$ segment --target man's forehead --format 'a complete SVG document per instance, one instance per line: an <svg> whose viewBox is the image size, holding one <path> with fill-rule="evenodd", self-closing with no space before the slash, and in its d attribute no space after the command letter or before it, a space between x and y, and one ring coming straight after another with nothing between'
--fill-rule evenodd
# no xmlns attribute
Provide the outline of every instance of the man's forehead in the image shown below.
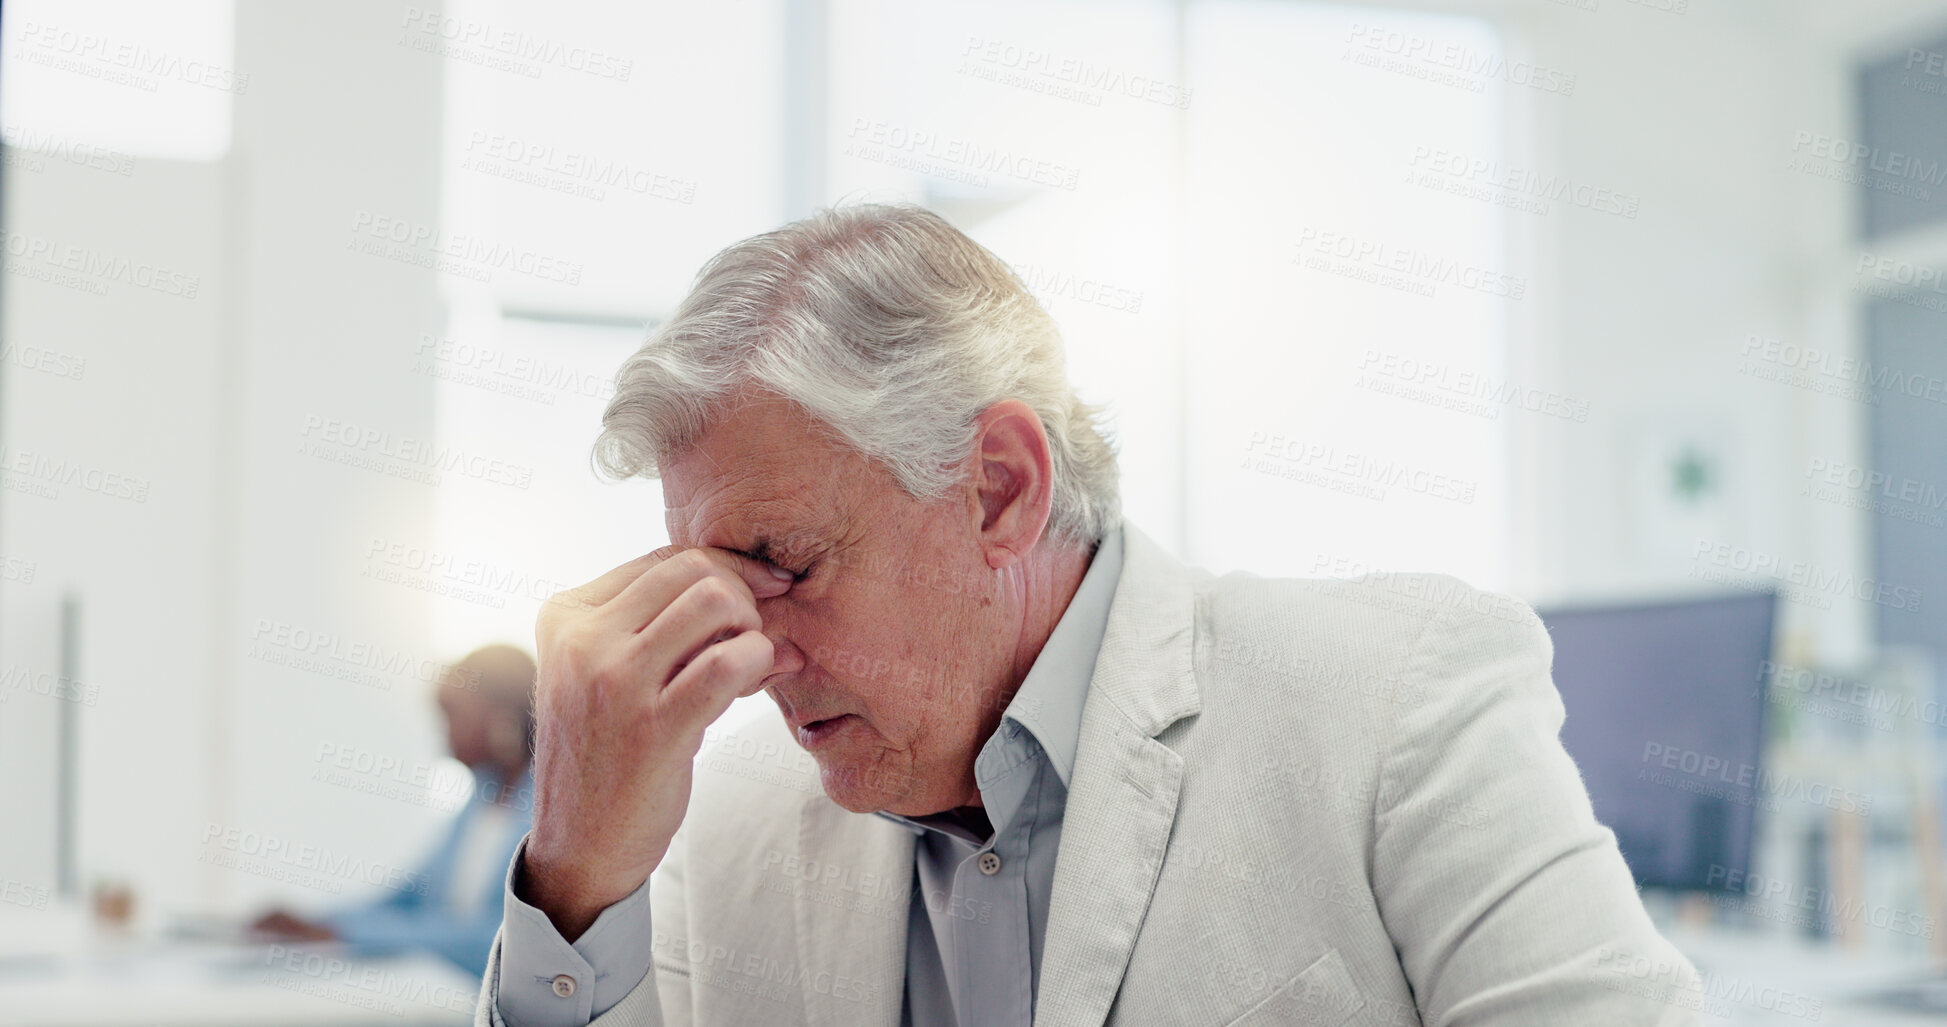
<svg viewBox="0 0 1947 1027"><path fill-rule="evenodd" d="M666 522L674 544L714 546L750 551L759 543L794 546L815 538L839 496L832 491L838 479L853 480L864 468L862 463L818 428L797 406L770 394L745 393L681 451L661 460Z"/></svg>
<svg viewBox="0 0 1947 1027"><path fill-rule="evenodd" d="M702 495L742 485L773 480L785 485L805 464L819 460L822 438L799 408L780 397L743 389L721 405L708 424L673 451L658 453L667 503L692 506Z"/></svg>
<svg viewBox="0 0 1947 1027"><path fill-rule="evenodd" d="M816 535L819 504L808 502L806 483L777 476L740 476L722 482L718 487L665 489L665 518L671 542L679 545L724 547L763 556L768 552L795 551Z"/></svg>

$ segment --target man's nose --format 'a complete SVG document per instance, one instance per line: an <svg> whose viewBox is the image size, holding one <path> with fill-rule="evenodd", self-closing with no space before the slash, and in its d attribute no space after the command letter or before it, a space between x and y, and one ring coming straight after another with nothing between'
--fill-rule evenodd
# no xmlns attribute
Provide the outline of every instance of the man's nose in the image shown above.
<svg viewBox="0 0 1947 1027"><path fill-rule="evenodd" d="M766 635L771 639L774 649L774 660L771 675L795 674L805 669L808 664L808 660L804 652L797 646L786 638L767 630Z"/></svg>
<svg viewBox="0 0 1947 1027"><path fill-rule="evenodd" d="M782 597L758 600L757 605L764 633L772 642L774 649L773 675L797 673L805 668L809 661L804 651L791 641L787 613L788 608Z"/></svg>

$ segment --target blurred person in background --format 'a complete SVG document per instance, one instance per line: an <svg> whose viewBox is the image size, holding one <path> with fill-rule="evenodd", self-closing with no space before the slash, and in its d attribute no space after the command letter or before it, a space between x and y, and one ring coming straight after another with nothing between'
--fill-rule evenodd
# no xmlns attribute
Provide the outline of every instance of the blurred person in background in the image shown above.
<svg viewBox="0 0 1947 1027"><path fill-rule="evenodd" d="M281 940L347 943L364 950L422 949L436 954L477 975L483 972L494 934L502 919L503 877L517 845L532 825L533 692L537 665L527 652L509 645L490 645L470 653L440 676L435 695L444 718L450 752L471 771L474 781L467 803L458 811L440 843L408 879L418 887L397 889L383 899L308 919L279 908L252 923L253 931Z"/></svg>

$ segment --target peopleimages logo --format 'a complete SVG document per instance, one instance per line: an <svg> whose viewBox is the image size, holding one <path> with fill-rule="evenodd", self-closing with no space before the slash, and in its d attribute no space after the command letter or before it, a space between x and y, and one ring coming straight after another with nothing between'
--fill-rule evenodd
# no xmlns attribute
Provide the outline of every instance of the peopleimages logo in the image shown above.
<svg viewBox="0 0 1947 1027"><path fill-rule="evenodd" d="M470 1013L477 1002L476 990L439 981L431 984L417 978L402 975L382 966L363 964L338 955L272 945L263 952L266 969L262 982L287 990L401 1017L408 1013L407 1002L460 1013Z"/></svg>
<svg viewBox="0 0 1947 1027"><path fill-rule="evenodd" d="M1796 130L1790 149L1837 163L1863 168L1894 178L1918 181L1937 187L1947 183L1947 162L1927 159L1898 151L1886 150L1860 142L1804 130Z"/></svg>
<svg viewBox="0 0 1947 1027"><path fill-rule="evenodd" d="M423 49L425 43L436 40L459 47L473 48L483 53L502 56L511 61L529 61L625 83L632 75L634 60L591 48L467 18L409 6L404 9L401 26L408 33L418 35L409 39ZM462 57L461 53L445 53L446 56ZM517 66L504 70L520 70Z"/></svg>
<svg viewBox="0 0 1947 1027"><path fill-rule="evenodd" d="M1362 350L1356 369L1363 375L1395 380L1407 385L1470 401L1479 401L1475 406L1497 417L1500 408L1512 409L1584 423L1588 420L1590 405L1585 399L1529 385L1440 361L1423 360L1395 352L1381 351L1369 347Z"/></svg>
<svg viewBox="0 0 1947 1027"><path fill-rule="evenodd" d="M1869 274L1877 280L1925 291L1947 294L1947 277L1937 268L1891 257L1869 253L1861 253L1855 264L1855 273L1861 275Z"/></svg>
<svg viewBox="0 0 1947 1027"><path fill-rule="evenodd" d="M1936 922L1934 917L1841 896L1833 892L1720 865L1712 865L1707 874L1707 885L1743 894L1773 908L1814 912L1844 923L1860 923L1901 935L1931 939L1935 935Z"/></svg>
<svg viewBox="0 0 1947 1027"><path fill-rule="evenodd" d="M543 600L567 590L570 586L479 558L457 553L422 547L375 537L368 545L365 556L370 566L423 577L433 581L454 583L494 593L530 600ZM394 576L376 576L390 580Z"/></svg>
<svg viewBox="0 0 1947 1027"><path fill-rule="evenodd" d="M696 183L636 167L624 161L556 147L551 143L476 130L469 134L461 167L520 182L543 185L561 191L598 199L605 197L605 189L612 188L686 204L694 199Z"/></svg>
<svg viewBox="0 0 1947 1027"><path fill-rule="evenodd" d="M1371 498L1384 498L1384 487L1397 487L1413 493L1468 505L1473 503L1478 487L1476 482L1447 475L1397 461L1354 452L1342 452L1333 446L1254 430L1245 448L1245 466L1297 480L1309 480L1300 471L1310 469L1364 488L1359 492ZM1259 462L1267 460L1277 462L1267 467Z"/></svg>
<svg viewBox="0 0 1947 1027"><path fill-rule="evenodd" d="M984 175L1000 175L1032 184L1074 191L1079 183L1078 169L978 141L863 117L856 117L848 136L846 155L899 167L907 167L930 174L936 168L946 172L974 175L969 184L988 185Z"/></svg>
<svg viewBox="0 0 1947 1027"><path fill-rule="evenodd" d="M1947 403L1947 380L1815 347L1803 346L1774 338L1751 334L1746 337L1740 351L1742 356L1782 370L1788 374L1760 373L1763 369L1747 363L1740 371L1755 377L1769 378L1869 403L1877 403L1880 397L1867 389L1898 393L1932 402ZM1803 372L1794 378L1789 372Z"/></svg>
<svg viewBox="0 0 1947 1027"><path fill-rule="evenodd" d="M1095 62L1084 57L970 35L961 56L1001 70L1070 86L1076 90L1072 97L1099 106L1101 94L1116 95L1186 110L1192 94L1190 89L1162 79Z"/></svg>
<svg viewBox="0 0 1947 1027"><path fill-rule="evenodd" d="M16 50L15 57L110 82L134 86L155 93L158 80L172 80L243 96L249 84L249 74L207 61L154 50L135 42L57 25L26 20L17 39L24 45L38 49L37 55Z"/></svg>
<svg viewBox="0 0 1947 1027"><path fill-rule="evenodd" d="M344 880L397 891L425 895L429 883L423 874L309 843L294 843L283 838L237 827L208 823L203 836L204 853L198 861L276 880L335 893L341 892Z"/></svg>
<svg viewBox="0 0 1947 1027"><path fill-rule="evenodd" d="M9 148L9 164L16 157L48 158L125 177L132 175L136 162L131 155L37 128L0 125L0 140ZM43 168L29 164L29 170L39 172Z"/></svg>
<svg viewBox="0 0 1947 1027"><path fill-rule="evenodd" d="M1533 170L1505 164L1497 160L1426 146L1417 146L1406 166L1441 176L1443 181L1477 186L1500 193L1539 202L1543 206L1523 208L1535 213L1546 213L1546 202L1559 201L1594 212L1612 214L1631 219L1638 217L1641 197L1557 174L1546 174Z"/></svg>
<svg viewBox="0 0 1947 1027"><path fill-rule="evenodd" d="M427 223L360 210L353 215L350 250L482 281L489 280L494 271L504 270L560 284L580 285L584 264L469 234L448 232Z"/></svg>
<svg viewBox="0 0 1947 1027"><path fill-rule="evenodd" d="M1822 1016L1823 1000L1782 988L1759 984L1710 970L1698 974L1665 953L1648 954L1603 947L1597 950L1594 967L1604 973L1604 987L1724 1019L1740 1016L1733 1006L1739 1005L1769 1013L1817 1022Z"/></svg>
<svg viewBox="0 0 1947 1027"><path fill-rule="evenodd" d="M36 887L9 878L0 880L0 903L19 906L36 910L46 910L52 893L48 889Z"/></svg>
<svg viewBox="0 0 1947 1027"><path fill-rule="evenodd" d="M1929 485L1912 478L1894 478L1884 472L1857 465L1814 457L1810 461L1805 475L1828 483L1854 489L1866 489L1881 492L1890 498L1898 498L1912 502L1921 502L1936 508L1947 502L1947 495Z"/></svg>
<svg viewBox="0 0 1947 1027"><path fill-rule="evenodd" d="M1937 700L1893 691L1821 671L1766 660L1760 662L1757 679L1760 688L1768 679L1774 693L1788 691L1817 700L1825 700L1873 714L1884 714L1937 727L1947 725L1947 709Z"/></svg>
<svg viewBox="0 0 1947 1027"><path fill-rule="evenodd" d="M389 431L310 413L299 431L300 438L315 440L324 445L307 450L310 455L410 478L415 471L424 482L439 485L441 473L452 473L466 478L523 489L529 488L534 470L532 466L512 463L456 447L394 434ZM372 457L376 463L347 459L351 454Z"/></svg>
<svg viewBox="0 0 1947 1027"><path fill-rule="evenodd" d="M1772 800L1782 798L1860 816L1870 815L1874 803L1873 797L1839 786L1787 774L1772 773L1753 765L1673 745L1653 741L1645 743L1638 779L1706 795L1742 805L1752 805L1758 799ZM1654 773L1654 769L1673 770L1685 776L1682 781ZM1687 787L1687 782L1730 786L1726 789Z"/></svg>
<svg viewBox="0 0 1947 1027"><path fill-rule="evenodd" d="M557 395L570 395L598 401L612 399L615 384L607 371L595 371L526 354L420 333L414 352L413 370L516 398L536 400L552 406Z"/></svg>
<svg viewBox="0 0 1947 1027"><path fill-rule="evenodd" d="M1378 26L1354 24L1346 40L1349 46L1396 58L1407 63L1402 72L1415 64L1424 65L1429 69L1453 73L1461 78L1451 84L1470 84L1478 87L1483 80L1497 80L1567 97L1575 92L1576 75L1521 60L1510 61L1498 54L1484 53L1460 44Z"/></svg>
<svg viewBox="0 0 1947 1027"><path fill-rule="evenodd" d="M389 691L392 677L411 678L427 684L448 682L477 691L477 676L462 675L450 669L443 661L415 655L377 643L347 637L337 632L317 629L272 618L257 618L250 636L252 645L245 654L264 661L322 673Z"/></svg>
<svg viewBox="0 0 1947 1027"><path fill-rule="evenodd" d="M47 498L57 498L59 486L76 486L95 495L141 503L146 502L150 491L149 479L132 477L66 458L13 449L0 444L0 480L18 479L21 483L42 486L39 492ZM36 491L19 487L18 491Z"/></svg>
<svg viewBox="0 0 1947 1027"><path fill-rule="evenodd" d="M3 234L5 254L12 259L9 271L31 277L33 269L65 272L88 291L105 294L105 283L117 283L185 299L194 299L200 290L200 277L147 262L100 252L85 246L71 244L14 231L8 231Z"/></svg>
<svg viewBox="0 0 1947 1027"><path fill-rule="evenodd" d="M1747 547L1699 539L1694 547L1691 577L1732 585L1748 584L1725 571L1776 582L1781 594L1796 600L1818 601L1830 595L1852 598L1900 610L1919 611L1923 598L1922 589L1856 576L1846 571L1834 571L1806 561L1785 559L1776 554Z"/></svg>

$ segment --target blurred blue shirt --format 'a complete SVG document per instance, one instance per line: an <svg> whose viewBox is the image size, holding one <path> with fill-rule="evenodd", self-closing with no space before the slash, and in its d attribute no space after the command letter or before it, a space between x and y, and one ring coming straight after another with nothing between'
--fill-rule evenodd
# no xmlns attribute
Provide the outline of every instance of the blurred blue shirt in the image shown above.
<svg viewBox="0 0 1947 1027"><path fill-rule="evenodd" d="M365 951L427 950L478 976L483 974L493 939L502 919L505 875L518 843L531 827L534 801L531 768L509 787L490 774L478 772L466 805L460 809L440 843L408 879L412 885L399 888L383 899L321 917L345 943Z"/></svg>

